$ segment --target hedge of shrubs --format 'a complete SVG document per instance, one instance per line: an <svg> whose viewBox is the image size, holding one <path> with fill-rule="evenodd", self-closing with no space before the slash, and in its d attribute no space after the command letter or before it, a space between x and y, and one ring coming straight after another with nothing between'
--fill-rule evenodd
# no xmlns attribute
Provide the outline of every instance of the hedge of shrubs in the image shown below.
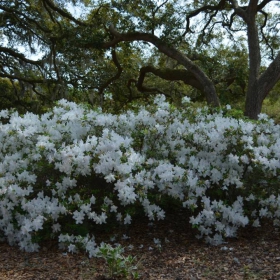
<svg viewBox="0 0 280 280"><path fill-rule="evenodd" d="M132 110L116 115L105 113L98 109L94 110L86 106L62 100L47 113L40 115L28 113L22 116L13 111L1 111L0 148L0 230L5 239L12 245L18 245L26 251L37 251L41 240L48 238L57 238L61 246L67 245L69 251L75 252L80 245L92 256L96 255L99 247L94 238L95 225L101 226L115 221L121 224L130 224L136 209L143 212L151 220L165 219L165 210L158 202L160 197L166 197L176 201L182 207L186 207L193 213L189 221L199 233L196 237L201 238L214 245L222 244L224 238L236 236L238 228L249 225L260 226L263 218L272 219L275 226L280 225L280 198L279 194L280 176L280 127L265 115L260 115L258 122L234 117L233 110L228 106L223 110L215 110L207 108L195 108L187 98L183 99L184 107L176 108L168 103L160 94L151 105L139 106Z"/></svg>

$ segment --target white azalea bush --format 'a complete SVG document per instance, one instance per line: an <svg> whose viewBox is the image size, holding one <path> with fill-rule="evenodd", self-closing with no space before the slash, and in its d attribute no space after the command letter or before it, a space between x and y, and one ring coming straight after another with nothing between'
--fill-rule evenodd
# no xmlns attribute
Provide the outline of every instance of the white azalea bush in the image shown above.
<svg viewBox="0 0 280 280"><path fill-rule="evenodd" d="M38 251L39 241L45 238L57 238L62 246L67 244L69 252L76 252L81 245L91 256L96 256L98 248L94 238L95 229L113 221L129 225L133 219L134 209L142 209L150 220L164 219L165 213L159 198L166 197L178 201L182 207L186 207L193 213L190 222L198 233L197 237L215 245L221 244L225 238L236 236L238 228L248 225L261 226L261 218L271 218L276 226L280 225L280 199L279 192L280 170L280 127L264 115L260 115L260 120L254 122L230 117L231 108L211 113L208 108L195 109L186 98L185 109L177 109L165 101L164 96L157 96L153 105L142 107L117 115L108 114L80 105L62 100L49 112L40 116L28 113L20 117L17 112L0 111L1 120L10 120L0 125L0 231L11 245L18 245L26 251Z"/></svg>

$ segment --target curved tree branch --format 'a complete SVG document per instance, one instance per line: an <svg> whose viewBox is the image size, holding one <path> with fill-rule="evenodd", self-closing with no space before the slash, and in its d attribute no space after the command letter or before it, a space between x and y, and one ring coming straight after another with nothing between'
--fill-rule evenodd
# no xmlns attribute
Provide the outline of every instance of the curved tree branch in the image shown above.
<svg viewBox="0 0 280 280"><path fill-rule="evenodd" d="M139 80L129 79L128 86L131 92L130 86L133 82L137 89L141 92L149 92L164 93L157 88L152 88L144 86L143 84L147 73L151 73L160 78L169 81L181 81L185 84L197 89L203 93L203 86L195 77L192 73L184 69L173 69L169 68L159 69L152 66L145 66L140 69L140 73L138 79ZM225 78L215 81L214 80L215 85L221 83L225 83L227 88L236 81L237 77L232 75ZM239 85L242 88L243 94L245 90L245 85Z"/></svg>
<svg viewBox="0 0 280 280"><path fill-rule="evenodd" d="M142 41L148 42L154 45L161 52L171 58L172 58L185 67L189 72L193 74L196 79L203 85L203 91L206 97L207 103L211 106L217 107L220 105L218 97L213 83L205 73L194 63L191 60L178 50L162 41L161 39L154 35L146 33L135 32L129 33L119 33L112 24L109 29L110 33L115 37L112 40L103 44L103 48L108 48L116 45L121 42L125 42Z"/></svg>
<svg viewBox="0 0 280 280"><path fill-rule="evenodd" d="M227 1L226 0L222 0L216 5L205 5L202 7L195 10L190 13L187 14L186 19L186 29L185 34L189 31L193 32L190 29L190 20L191 18L196 16L202 12L217 11L224 9Z"/></svg>
<svg viewBox="0 0 280 280"><path fill-rule="evenodd" d="M0 46L0 54L3 53L9 54L9 55L26 63L27 63L38 66L39 64L40 66L40 61L37 61L26 58L23 54L17 52L9 48L3 47Z"/></svg>
<svg viewBox="0 0 280 280"><path fill-rule="evenodd" d="M265 0L261 2L257 7L258 11L262 10L268 3L273 2L270 0Z"/></svg>
<svg viewBox="0 0 280 280"><path fill-rule="evenodd" d="M264 29L267 23L268 15L267 13L261 10L260 9L260 13L262 13L263 14L265 18L264 17L264 21L260 28L263 40L264 40L266 45L267 45L270 50L271 56L270 54L271 59L274 59L274 50L269 41L266 35L265 34Z"/></svg>
<svg viewBox="0 0 280 280"><path fill-rule="evenodd" d="M143 83L146 75L148 73L152 73L157 76L165 80L172 81L181 81L188 85L189 85L201 91L203 91L203 87L200 83L195 77L192 73L184 69L172 69L168 68L162 69L158 69L152 66L145 66L140 69L140 73L137 84L136 85L137 89L142 92L147 90L143 87ZM157 89L151 88L150 91L160 91Z"/></svg>
<svg viewBox="0 0 280 280"><path fill-rule="evenodd" d="M229 0L230 3L231 1L232 7L237 15L241 17L246 23L247 21L247 15L246 11L248 7L243 7L239 6L238 1L234 0Z"/></svg>
<svg viewBox="0 0 280 280"><path fill-rule="evenodd" d="M114 47L111 51L112 59L114 63L117 68L118 71L117 72L114 76L110 78L104 83L100 86L98 90L100 98L101 107L103 106L104 98L104 91L112 82L116 80L120 77L123 70L123 69L120 64L118 60L117 55Z"/></svg>
<svg viewBox="0 0 280 280"><path fill-rule="evenodd" d="M89 24L83 22L78 20L69 13L68 12L61 9L57 6L52 3L52 1L48 0L43 0L44 3L48 6L54 11L58 13L63 17L68 19L74 22L78 25L84 26L88 26Z"/></svg>

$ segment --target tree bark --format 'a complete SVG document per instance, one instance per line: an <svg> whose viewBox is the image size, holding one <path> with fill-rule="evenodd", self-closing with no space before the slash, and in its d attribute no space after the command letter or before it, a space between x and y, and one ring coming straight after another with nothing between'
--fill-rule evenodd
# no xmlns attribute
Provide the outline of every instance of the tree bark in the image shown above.
<svg viewBox="0 0 280 280"><path fill-rule="evenodd" d="M258 11L264 7L269 1L264 1L258 6L258 0L250 0L249 4L246 10L242 10L238 5L237 1L232 0L233 5L236 13L242 18L247 25L248 48L249 52L249 77L245 105L245 116L247 116L251 119L258 119L258 115L261 113L262 105L263 101L270 91L275 85L280 78L280 52L275 59L261 76L260 74L261 56L259 36L258 32L258 28L256 22L256 18Z"/></svg>
<svg viewBox="0 0 280 280"><path fill-rule="evenodd" d="M251 0L244 16L243 15L243 20L246 22L247 26L248 47L249 53L249 74L248 87L246 95L245 110L245 115L252 119L256 119L261 110L262 104L259 88L259 83L258 79L260 67L261 60L258 30L256 23L257 7L258 0Z"/></svg>
<svg viewBox="0 0 280 280"><path fill-rule="evenodd" d="M280 51L274 60L269 66L266 70L256 81L254 85L249 88L247 93L245 107L245 115L252 119L257 119L259 114L261 113L262 103L269 93L280 79Z"/></svg>

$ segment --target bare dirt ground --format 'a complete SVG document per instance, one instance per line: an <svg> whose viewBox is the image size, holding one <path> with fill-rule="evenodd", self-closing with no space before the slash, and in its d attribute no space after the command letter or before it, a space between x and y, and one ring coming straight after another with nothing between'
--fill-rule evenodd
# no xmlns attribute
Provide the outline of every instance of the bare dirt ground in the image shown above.
<svg viewBox="0 0 280 280"><path fill-rule="evenodd" d="M148 225L147 221L138 221L133 224L128 232L119 228L117 241L126 247L126 253L141 259L139 266L140 279L158 280L162 279L179 280L220 279L271 279L275 280L280 279L280 231L276 230L269 224L257 229L248 228L240 230L238 238L229 240L225 244L215 247L207 245L202 241L196 239L187 221L176 215L170 215L167 219L153 225ZM69 280L76 279L94 279L98 280L111 278L106 278L106 266L104 260L97 258L88 258L84 253L74 254L67 254L57 249L57 245L51 242L42 245L41 251L37 253L25 253L15 247L11 247L4 243L0 243L0 279L34 279L56 280L65 279ZM113 234L107 233L95 238L101 240L108 239ZM157 248L154 242L154 238L161 240L161 249ZM123 234L129 235L128 239L123 239Z"/></svg>

